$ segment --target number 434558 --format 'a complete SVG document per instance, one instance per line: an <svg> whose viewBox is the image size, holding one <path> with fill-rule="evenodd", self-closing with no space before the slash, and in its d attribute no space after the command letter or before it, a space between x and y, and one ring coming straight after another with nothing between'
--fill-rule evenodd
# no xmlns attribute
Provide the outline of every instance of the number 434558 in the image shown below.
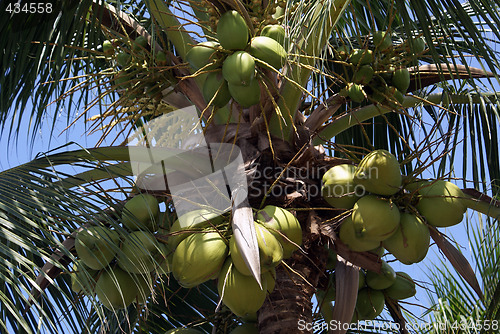
<svg viewBox="0 0 500 334"><path fill-rule="evenodd" d="M47 13L52 13L53 9L52 7L52 3L38 3L34 2L36 3L26 3L22 4L18 3L13 3L15 4L9 3L7 6L6 11L10 13L14 13L15 14L23 12L24 13L40 13L38 14Z"/></svg>

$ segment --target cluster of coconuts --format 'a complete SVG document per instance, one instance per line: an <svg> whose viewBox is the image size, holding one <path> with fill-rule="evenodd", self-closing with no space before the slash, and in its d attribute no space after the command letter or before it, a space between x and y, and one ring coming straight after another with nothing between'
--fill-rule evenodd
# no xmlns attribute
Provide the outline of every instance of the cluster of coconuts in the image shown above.
<svg viewBox="0 0 500 334"><path fill-rule="evenodd" d="M218 291L224 304L235 314L247 320L255 320L257 312L263 304L267 294L274 290L275 280L275 269L283 259L289 258L302 242L302 232L300 224L294 215L285 209L269 205L256 213L254 224L258 245L261 268L261 288L246 265L234 237L227 228L228 224L224 217L205 209L196 210L185 214L175 221L170 230L169 246L173 251L171 262L171 270L174 277L182 287L191 288L211 279L218 279ZM189 223L181 227L181 221Z"/></svg>
<svg viewBox="0 0 500 334"><path fill-rule="evenodd" d="M77 233L75 243L78 259L74 264L72 275L72 287L75 292L90 295L96 295L101 303L110 310L125 308L133 302L144 303L151 294L153 285L156 279L156 274L166 274L171 270L167 258L168 250L165 244L158 242L154 234L158 227L156 222L159 214L159 206L155 197L148 194L139 194L127 201L122 212L121 222L128 233L124 235L123 233L105 226L95 226L85 227Z"/></svg>
<svg viewBox="0 0 500 334"><path fill-rule="evenodd" d="M282 46L285 34L284 28L278 25L269 25L263 28L258 36L253 37L243 17L236 10L230 10L221 15L216 28L216 40L200 43L192 47L187 54L186 59L190 66L200 74L207 74L202 90L206 102L217 107L222 107L228 104L231 98L241 106L245 108L258 104L261 98L260 75L259 68L266 69L273 68L278 71L284 64L288 54Z"/></svg>
<svg viewBox="0 0 500 334"><path fill-rule="evenodd" d="M405 272L395 272L391 266L384 261L382 261L381 273L370 271L359 270L358 291L355 310L351 322L355 322L363 320L373 320L381 313L384 307L386 299L399 300L406 299L412 297L416 294L416 288L415 283L411 277ZM326 290L318 290L316 296L320 311L324 319L328 322L332 320L334 302L336 297L335 278L335 274L331 274L328 286Z"/></svg>
<svg viewBox="0 0 500 334"><path fill-rule="evenodd" d="M366 155L357 166L344 164L332 167L323 175L322 196L333 207L351 210L352 213L343 220L338 233L340 240L352 250L360 252L374 250L382 246L402 263L407 265L419 262L425 258L430 244L430 234L428 225L439 227L447 227L460 223L467 208L462 199L466 196L455 184L442 180L433 181L427 180L404 183L397 158L386 150L375 150Z"/></svg>
<svg viewBox="0 0 500 334"><path fill-rule="evenodd" d="M116 39L104 41L101 48L105 55L107 60L113 61L117 69L117 73L114 76L114 80L113 87L127 92L127 95L130 99L141 98L145 96L159 100L162 96L162 91L170 86L169 82L160 78L154 78L148 74L147 68L151 66L163 66L167 64L167 55L162 51L158 51L153 58L147 48L148 42L144 36L139 36L134 40L130 40L126 42ZM154 64L149 63L154 58Z"/></svg>
<svg viewBox="0 0 500 334"><path fill-rule="evenodd" d="M412 51L414 55L420 55L425 49L425 42L421 37L398 45L393 44L390 32L378 31L373 33L372 38L373 44L361 49L350 49L348 45L343 45L335 51L336 58L340 61L343 66L347 82L346 86L341 93L357 103L361 103L368 99L372 103L383 103L395 106L400 106L409 87L410 83L410 73L406 67L407 63L407 59L403 56L407 52L409 43L412 43Z"/></svg>

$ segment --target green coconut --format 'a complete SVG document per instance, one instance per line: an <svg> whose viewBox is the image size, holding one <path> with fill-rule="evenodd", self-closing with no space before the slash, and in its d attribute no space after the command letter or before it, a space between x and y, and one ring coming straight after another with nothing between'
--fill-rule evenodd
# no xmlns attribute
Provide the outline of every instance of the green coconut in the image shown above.
<svg viewBox="0 0 500 334"><path fill-rule="evenodd" d="M410 83L410 75L409 71L405 68L401 68L394 71L391 82L393 86L397 88L402 94L405 94L409 87Z"/></svg>
<svg viewBox="0 0 500 334"><path fill-rule="evenodd" d="M133 277L128 273L118 268L102 271L102 272L96 284L95 291L101 303L107 308L111 310L125 308L134 301L138 293L138 289Z"/></svg>
<svg viewBox="0 0 500 334"><path fill-rule="evenodd" d="M396 279L394 283L388 288L384 290L385 294L389 297L396 300L400 300L412 297L416 294L416 287L415 283L411 277L407 273L403 272L396 272Z"/></svg>
<svg viewBox="0 0 500 334"><path fill-rule="evenodd" d="M232 264L231 259L227 259L223 267L220 272L218 279L218 293L222 298L222 302L236 315L245 318L254 318L256 313L262 306L265 300L267 293L267 284L266 280L262 280L262 290L257 281L251 276L247 276L240 273Z"/></svg>
<svg viewBox="0 0 500 334"><path fill-rule="evenodd" d="M285 209L275 206L269 205L257 212L256 220L263 223L277 239L281 244L283 248L283 258L289 258L294 251L299 248L295 245L302 246L302 229L299 221L292 213Z"/></svg>
<svg viewBox="0 0 500 334"><path fill-rule="evenodd" d="M355 72L351 80L355 83L363 85L367 85L372 79L374 75L374 71L372 67L369 65L363 65Z"/></svg>
<svg viewBox="0 0 500 334"><path fill-rule="evenodd" d="M347 60L351 52L351 50L349 46L347 45L342 45L336 49L335 52L337 59L345 61L346 60Z"/></svg>
<svg viewBox="0 0 500 334"><path fill-rule="evenodd" d="M412 214L404 213L401 216L401 220L400 225L396 232L390 237L383 241L383 246L398 260L404 264L408 265L422 261L425 257L429 248L430 242L430 235L428 227L416 216Z"/></svg>
<svg viewBox="0 0 500 334"><path fill-rule="evenodd" d="M353 49L351 53L349 59L350 62L355 65L367 65L372 63L373 61L373 53L371 50L365 49Z"/></svg>
<svg viewBox="0 0 500 334"><path fill-rule="evenodd" d="M360 320L371 320L376 318L383 310L385 304L385 300L383 292L378 290L374 290L368 287L358 290L358 295L356 303L356 309Z"/></svg>
<svg viewBox="0 0 500 334"><path fill-rule="evenodd" d="M147 231L136 231L129 234L124 240L121 246L121 252L118 252L117 261L120 268L130 273L141 274L149 273L155 269L159 262L163 261L163 255L161 254L160 247L153 234Z"/></svg>
<svg viewBox="0 0 500 334"><path fill-rule="evenodd" d="M168 239L168 244L171 251L175 250L178 244L193 232L195 231L199 231L209 226L217 226L223 222L224 218L219 213L205 209L200 209L191 211L183 215L173 222L169 232L171 235ZM180 226L182 221L184 225Z"/></svg>
<svg viewBox="0 0 500 334"><path fill-rule="evenodd" d="M148 40L143 36L139 36L134 40L133 45L133 50L135 51L139 51L146 47L148 44Z"/></svg>
<svg viewBox="0 0 500 334"><path fill-rule="evenodd" d="M413 48L412 51L414 55L419 55L424 51L426 47L426 43L424 38L417 38L413 40L412 39L412 44Z"/></svg>
<svg viewBox="0 0 500 334"><path fill-rule="evenodd" d="M212 278L218 274L228 253L228 248L222 236L217 232L205 232L203 233L194 233L179 243L174 253L172 261L172 273L180 285L187 288L192 288Z"/></svg>
<svg viewBox="0 0 500 334"><path fill-rule="evenodd" d="M155 59L157 63L157 64L162 66L166 65L168 60L167 61L167 57L165 53L166 52L160 51L159 50L156 54Z"/></svg>
<svg viewBox="0 0 500 334"><path fill-rule="evenodd" d="M159 214L159 205L157 199L153 196L149 194L139 194L126 202L122 215L122 222L124 226L133 231L147 229L154 232L159 228L156 221Z"/></svg>
<svg viewBox="0 0 500 334"><path fill-rule="evenodd" d="M258 245L261 269L261 272L265 272L277 266L283 260L283 249L281 244L275 236L261 224L254 223ZM239 272L244 275L250 276L252 275L250 270L245 263L241 253L237 246L234 235L229 240L230 255L234 265Z"/></svg>
<svg viewBox="0 0 500 334"><path fill-rule="evenodd" d="M365 97L365 93L363 89L362 85L356 84L351 84L348 89L347 92L348 95L351 100L357 103L360 103L364 101Z"/></svg>
<svg viewBox="0 0 500 334"><path fill-rule="evenodd" d="M392 45L391 33L384 31L377 31L373 33L373 41L375 46L378 50L383 51L391 47Z"/></svg>
<svg viewBox="0 0 500 334"><path fill-rule="evenodd" d="M103 226L93 226L84 229L76 234L75 247L78 256L85 265L94 270L100 270L107 266L115 256L118 248L120 238L118 233L115 231Z"/></svg>
<svg viewBox="0 0 500 334"><path fill-rule="evenodd" d="M111 41L107 40L105 40L102 45L103 51L104 53L109 54L113 54L114 52L114 47Z"/></svg>
<svg viewBox="0 0 500 334"><path fill-rule="evenodd" d="M262 280L266 280L267 290L267 292L271 293L274 290L276 281L276 269L274 268L272 268L261 275L262 279Z"/></svg>
<svg viewBox="0 0 500 334"><path fill-rule="evenodd" d="M389 196L397 193L400 189L402 182L402 178L399 164L395 156L386 150L379 149L371 152L363 158L358 166L354 175L354 179L355 183L363 187L367 191L376 194Z"/></svg>
<svg viewBox="0 0 500 334"><path fill-rule="evenodd" d="M237 51L231 55L226 58L223 64L222 68L222 72L224 77L227 82L233 85L247 86L254 78L255 74L255 62L253 57L248 53L244 51Z"/></svg>
<svg viewBox="0 0 500 334"><path fill-rule="evenodd" d="M116 60L119 65L123 67L125 67L130 63L131 59L131 55L125 52L121 52L116 55Z"/></svg>
<svg viewBox="0 0 500 334"><path fill-rule="evenodd" d="M361 252L372 250L380 245L380 241L372 240L365 237L358 237L355 232L354 225L351 217L349 215L342 223L339 233L339 237L342 242L350 249L354 251Z"/></svg>
<svg viewBox="0 0 500 334"><path fill-rule="evenodd" d="M420 214L425 217L426 221L431 225L438 227L447 227L455 225L461 222L464 214L467 208L463 201L465 195L459 187L449 181L439 180L430 185L421 188L419 192L422 197L418 203L417 208Z"/></svg>
<svg viewBox="0 0 500 334"><path fill-rule="evenodd" d="M96 281L99 275L99 270L94 270L84 265L82 261L78 261L73 264L73 271L71 274L71 286L72 290L76 293L82 293L86 295L92 295L95 289Z"/></svg>
<svg viewBox="0 0 500 334"><path fill-rule="evenodd" d="M222 14L217 25L217 37L222 47L227 50L243 50L247 45L249 34L249 30L244 19L236 10L230 10Z"/></svg>
<svg viewBox="0 0 500 334"><path fill-rule="evenodd" d="M224 107L229 101L231 97L229 90L227 81L224 79L221 70L216 72L212 72L208 74L204 83L202 92L203 96L207 103L210 103L218 107Z"/></svg>
<svg viewBox="0 0 500 334"><path fill-rule="evenodd" d="M230 94L235 101L243 107L246 108L250 107L259 103L261 94L260 87L257 79L253 78L247 86L228 84L228 87Z"/></svg>
<svg viewBox="0 0 500 334"><path fill-rule="evenodd" d="M284 45L285 37L285 30L283 26L279 25L275 24L277 25L268 25L263 28L261 34L261 36L265 36L273 39L279 43L283 46Z"/></svg>
<svg viewBox="0 0 500 334"><path fill-rule="evenodd" d="M176 329L172 329L164 333L167 334L199 334L204 332L191 328L174 328Z"/></svg>
<svg viewBox="0 0 500 334"><path fill-rule="evenodd" d="M263 36L258 36L253 38L252 38L249 51L252 56L268 64L274 68L274 69L278 70L286 63L287 53L282 45L275 40L269 37ZM258 65L264 65L259 63L258 63Z"/></svg>
<svg viewBox="0 0 500 334"><path fill-rule="evenodd" d="M367 195L358 200L354 206L352 216L352 221L354 226L354 230L357 237L375 241L382 241L390 237L398 228L400 220L400 213L398 207L390 201L373 195ZM366 250L370 250L375 248L379 245L376 245Z"/></svg>
<svg viewBox="0 0 500 334"><path fill-rule="evenodd" d="M359 198L355 191L355 185L353 179L356 168L355 166L348 164L341 164L331 168L323 175L322 182L322 196L331 206L336 208L351 209Z"/></svg>
<svg viewBox="0 0 500 334"><path fill-rule="evenodd" d="M396 279L396 274L394 270L387 262L382 260L381 273L367 270L366 275L366 282L367 286L375 290L383 290L388 288L393 285Z"/></svg>
<svg viewBox="0 0 500 334"><path fill-rule="evenodd" d="M203 42L199 43L190 49L186 54L186 59L190 65L194 70L198 70L204 68L204 70L208 70L213 69L216 65L207 66L205 69L204 67L210 63L214 62L214 55L219 44L219 43L211 41L206 41L208 42Z"/></svg>

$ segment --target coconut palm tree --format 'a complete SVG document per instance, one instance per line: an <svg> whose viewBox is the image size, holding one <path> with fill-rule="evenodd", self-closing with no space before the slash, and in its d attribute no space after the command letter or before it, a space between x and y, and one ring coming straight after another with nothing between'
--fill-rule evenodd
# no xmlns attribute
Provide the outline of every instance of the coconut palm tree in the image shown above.
<svg viewBox="0 0 500 334"><path fill-rule="evenodd" d="M385 196L402 208L412 211L421 188L410 190L405 186L422 178L453 180L465 189L458 199L466 206L498 220L500 206L493 196L497 195L500 177L498 138L497 83L500 10L496 1L462 2L412 0L242 1L199 0L181 1L83 1L60 1L31 9L29 2L1 2L2 72L0 79L0 120L4 135L14 139L27 132L34 138L42 120L65 110L68 125L80 118L87 120L86 134L101 137L96 147L64 147L39 156L35 160L0 173L2 307L0 326L3 332L161 332L186 325L204 331L229 332L243 319L225 299L213 279L189 289L178 275L166 274L171 268L156 269L147 278L147 288L125 307L103 307L102 291L117 287L122 298L139 283L137 274L128 285L112 284L100 290L92 285L110 272L116 284L115 260L98 274L80 264L81 254L75 247L79 232L95 225L110 227L124 239L130 232L122 222L128 214L126 203L136 193L150 193L162 204L158 231L154 233L157 251L172 244L174 222L182 213L174 201L174 186L170 178L164 189L150 187L164 181L163 173L147 185L133 178L142 153L168 138L170 155L178 147L177 129L170 127L166 134L150 132L162 117L194 105L197 111L196 122L214 154L214 144L231 144L241 153L244 178L249 186L244 200L240 200L242 192L232 189L231 200L237 202L214 228L228 240L231 234L241 233L236 243L256 283L260 279L261 261L253 223L254 212L272 204L292 212L301 224L302 246L276 268L274 290L270 291L255 316L260 333L320 331L326 319L348 324L356 312L360 268L380 273L382 265L380 254L353 251L338 236L339 228L353 210L329 205L321 193L323 174L336 165L358 165L368 153L377 149L389 150L399 162L405 188ZM492 280L494 288L482 292L472 269L442 232L429 224L431 238L476 295L484 299L485 318L498 319L498 280ZM207 151L170 159L168 167L179 180L200 175L200 158L208 159ZM327 289L334 270L337 295L331 310L319 315L311 300L316 292ZM401 304L389 298L385 301L388 316L397 324L405 325ZM484 276L499 272L487 248L483 250ZM239 49L250 51L248 59L221 67ZM152 135L146 148L134 150L132 142ZM152 258L158 265L172 260L169 251ZM229 12L239 24L221 23L221 17ZM262 36L269 33L261 44L240 36ZM126 252L123 245L113 246L118 259ZM23 130L21 120L29 118L31 127ZM483 236L489 245L494 236L487 233ZM253 296L239 302L254 304ZM207 41L219 44L193 47ZM251 62L251 72L241 70ZM225 82L239 79L243 85ZM394 259L389 253L383 259Z"/></svg>

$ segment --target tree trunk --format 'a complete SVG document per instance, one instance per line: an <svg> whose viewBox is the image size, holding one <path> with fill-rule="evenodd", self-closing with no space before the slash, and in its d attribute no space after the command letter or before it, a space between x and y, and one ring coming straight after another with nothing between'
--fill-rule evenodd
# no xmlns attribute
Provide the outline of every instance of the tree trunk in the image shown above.
<svg viewBox="0 0 500 334"><path fill-rule="evenodd" d="M303 251L296 251L290 260L286 261L286 265L279 266L276 272L276 286L274 290L268 297L258 314L259 332L264 334L285 333L289 334L312 332L305 329L306 325L311 329L313 321L313 313L311 300L320 279L324 275L327 259L327 252L320 240L319 225L312 210L307 219L303 241Z"/></svg>

